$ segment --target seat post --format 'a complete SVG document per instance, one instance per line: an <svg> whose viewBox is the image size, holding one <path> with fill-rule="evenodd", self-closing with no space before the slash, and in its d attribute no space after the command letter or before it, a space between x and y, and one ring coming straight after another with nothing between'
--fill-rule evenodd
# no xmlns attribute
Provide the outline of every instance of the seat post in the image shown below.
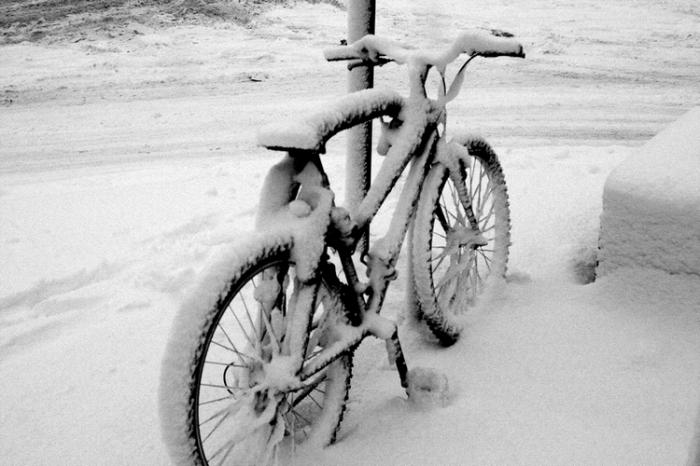
<svg viewBox="0 0 700 466"><path fill-rule="evenodd" d="M369 188L371 180L371 163L372 123L368 122L357 126L348 131L346 163L346 179L345 204L352 211L356 209ZM348 5L348 27L347 42L351 43L368 34L374 34L375 28L375 22L376 0L349 0ZM373 87L373 68L369 66L361 66L349 71L348 84L348 92L354 92ZM369 235L369 226L367 226L358 245L358 251L363 255L368 251Z"/></svg>

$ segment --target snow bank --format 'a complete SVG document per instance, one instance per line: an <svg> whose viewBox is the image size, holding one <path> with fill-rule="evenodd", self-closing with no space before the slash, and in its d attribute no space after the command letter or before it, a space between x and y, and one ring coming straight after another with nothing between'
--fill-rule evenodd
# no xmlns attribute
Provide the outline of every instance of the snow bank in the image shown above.
<svg viewBox="0 0 700 466"><path fill-rule="evenodd" d="M636 153L628 158L609 175L604 188L600 243L601 250L599 272L604 275L621 266L639 266L647 268L657 268L672 273L700 274L700 184L697 179L700 172L700 107L696 107L654 137Z"/></svg>

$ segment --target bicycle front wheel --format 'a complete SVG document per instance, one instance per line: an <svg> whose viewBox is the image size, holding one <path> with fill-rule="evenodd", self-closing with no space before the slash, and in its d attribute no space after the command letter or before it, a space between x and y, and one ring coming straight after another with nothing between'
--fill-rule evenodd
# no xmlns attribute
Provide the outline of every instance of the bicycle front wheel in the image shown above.
<svg viewBox="0 0 700 466"><path fill-rule="evenodd" d="M161 417L165 439L174 463L186 465L266 465L283 455L293 455L294 445L311 439L322 446L333 442L343 416L351 375L352 353L348 352L330 365L306 388L294 391L274 389L279 383L269 384L270 377L287 377L282 369L290 357L283 349L287 340L299 341L299 337L285 334L301 329L307 333L301 340L306 342L302 357L305 365L314 358L323 345L330 343L327 329L329 310L323 305L334 300L326 298L334 292L321 284L317 306L307 326L286 325L292 317L288 308L296 283L288 245L267 248L260 245L240 264L229 268L231 278L214 306L194 322L187 307L183 307L177 318L166 352L161 379Z"/></svg>
<svg viewBox="0 0 700 466"><path fill-rule="evenodd" d="M489 145L481 139L469 139L465 145L470 156L460 158L461 177L471 200L471 211L480 231L480 237L474 237L474 227L457 194L457 187L447 168L441 164L434 165L426 178L418 205L413 230L412 266L419 314L433 333L443 345L450 345L457 341L463 328L463 317L466 311L475 305L478 297L494 277L503 277L506 271L510 240L510 219L508 197L503 171L496 155Z"/></svg>

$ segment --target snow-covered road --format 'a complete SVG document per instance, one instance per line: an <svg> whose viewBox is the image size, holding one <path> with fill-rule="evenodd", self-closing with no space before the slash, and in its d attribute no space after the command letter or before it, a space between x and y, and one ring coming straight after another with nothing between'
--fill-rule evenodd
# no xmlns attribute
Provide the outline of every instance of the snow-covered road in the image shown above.
<svg viewBox="0 0 700 466"><path fill-rule="evenodd" d="M492 27L515 32L526 46L527 60L483 60L474 64L463 93L450 109L452 126L474 128L491 141L504 162L514 221L509 285L475 313L464 340L448 350L434 347L410 323L401 327L410 363L437 367L449 376L452 401L444 408L421 412L405 402L394 373L386 369L380 342L366 342L358 354L348 416L337 445L325 451L301 451L295 464L678 464L683 462L700 396L700 280L632 269L582 287L574 267L596 249L603 182L610 171L637 146L700 100L700 11L694 0L594 2L496 1L485 7L474 1L380 0L377 32L399 39L437 47L466 27ZM254 146L254 133L261 124L289 117L344 92L343 65L323 63L320 49L343 38L344 13L327 5L299 3L292 8L272 10L257 20L254 29L202 25L153 30L138 25L140 34L72 43L0 46L0 392L0 451L6 464L168 464L157 421L156 391L163 348L173 314L207 263L250 227L264 170L278 157ZM342 194L343 143L339 141L326 158L332 181ZM405 86L401 68L387 66L378 71L377 82ZM388 314L400 314L404 283L400 278L388 305Z"/></svg>

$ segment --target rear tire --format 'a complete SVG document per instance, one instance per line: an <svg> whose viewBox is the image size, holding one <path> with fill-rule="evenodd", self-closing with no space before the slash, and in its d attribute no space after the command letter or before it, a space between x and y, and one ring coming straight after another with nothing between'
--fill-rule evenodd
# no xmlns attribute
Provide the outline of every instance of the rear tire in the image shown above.
<svg viewBox="0 0 700 466"><path fill-rule="evenodd" d="M460 166L467 191L472 200L473 212L486 245L465 244L472 230L464 208L456 194L456 189L447 167L438 163L432 167L426 178L418 204L413 229L412 262L419 317L423 318L432 332L443 345L450 345L457 341L463 328L464 314L475 305L478 297L495 278L505 276L510 242L510 218L508 196L503 171L496 155L489 145L482 139L468 139L463 142L470 156L460 157Z"/></svg>
<svg viewBox="0 0 700 466"><path fill-rule="evenodd" d="M199 292L180 310L174 324L163 365L160 390L162 427L173 463L207 465L213 464L258 465L268 464L280 456L293 454L294 445L309 440L322 446L334 442L345 409L352 369L352 352L347 353L327 367L316 385L307 390L277 392L264 386L266 374L281 366L277 362L286 362L278 350L291 335L285 335L289 314L286 309L295 284L294 264L290 260L290 244L266 246L261 242L246 250L247 259L235 261L233 266L222 264L228 271L223 273L217 266ZM329 344L324 336L327 310L323 304L334 292L321 284L319 293L318 306L305 331L304 365L312 360L322 344ZM212 281L223 282L214 305L202 305L201 301L211 300Z"/></svg>

